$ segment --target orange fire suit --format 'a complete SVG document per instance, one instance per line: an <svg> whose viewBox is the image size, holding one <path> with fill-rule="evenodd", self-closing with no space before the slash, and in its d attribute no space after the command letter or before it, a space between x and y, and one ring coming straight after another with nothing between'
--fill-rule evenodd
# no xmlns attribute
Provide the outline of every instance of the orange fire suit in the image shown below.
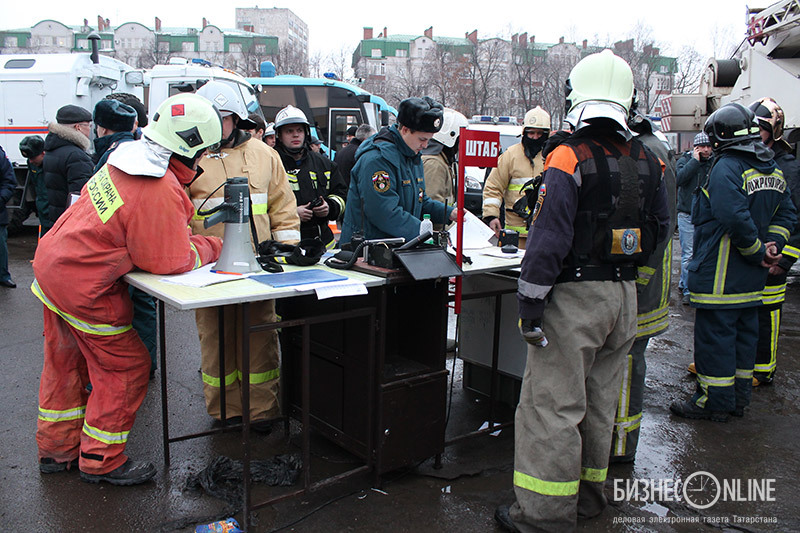
<svg viewBox="0 0 800 533"><path fill-rule="evenodd" d="M218 238L191 235L188 225L193 213L192 204L181 187L194 177L196 172L172 160L162 178L130 175L107 163L84 186L79 200L64 213L41 240L35 254L33 292L44 304L45 343L43 368L40 385L37 439L39 457L64 462L80 457L79 470L92 474L104 474L122 465L127 459L124 452L129 432L147 389L150 363L149 353L131 326L133 309L127 286L121 278L136 268L158 274L182 273L217 259L222 244ZM90 395L85 388L90 381L94 387Z"/></svg>

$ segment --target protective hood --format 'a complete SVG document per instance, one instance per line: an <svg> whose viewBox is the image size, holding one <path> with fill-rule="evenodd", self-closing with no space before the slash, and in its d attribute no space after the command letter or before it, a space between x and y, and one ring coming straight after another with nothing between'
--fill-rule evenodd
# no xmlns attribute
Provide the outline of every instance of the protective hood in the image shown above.
<svg viewBox="0 0 800 533"><path fill-rule="evenodd" d="M118 168L129 175L139 175L156 177L160 178L166 174L172 151L144 137L140 140L121 144L109 156L108 163Z"/></svg>
<svg viewBox="0 0 800 533"><path fill-rule="evenodd" d="M606 119L612 121L619 126L616 130L627 141L634 137L627 123L628 113L623 106L612 102L604 101L586 101L574 106L565 119L573 128L575 132L590 125L595 121L601 119Z"/></svg>
<svg viewBox="0 0 800 533"><path fill-rule="evenodd" d="M445 146L441 143L433 139L429 143L427 147L423 149L420 153L422 155L437 155L441 153Z"/></svg>
<svg viewBox="0 0 800 533"><path fill-rule="evenodd" d="M753 155L760 161L767 162L774 158L774 152L761 141L729 145L718 151L721 152L738 152Z"/></svg>

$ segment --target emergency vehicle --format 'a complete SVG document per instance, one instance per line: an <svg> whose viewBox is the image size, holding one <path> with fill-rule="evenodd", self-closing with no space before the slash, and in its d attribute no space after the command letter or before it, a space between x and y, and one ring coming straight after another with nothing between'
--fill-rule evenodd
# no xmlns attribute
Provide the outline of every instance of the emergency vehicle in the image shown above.
<svg viewBox="0 0 800 533"><path fill-rule="evenodd" d="M330 78L309 78L293 75L274 75L274 68L269 61L261 64L261 77L246 79L257 91L258 101L265 117L268 121L273 122L278 111L288 105L292 105L302 110L311 124L311 133L319 139L329 150L330 157L334 157L335 151L347 144L346 132L349 127L367 123L377 130L396 121L397 111L382 98L353 85Z"/></svg>
<svg viewBox="0 0 800 533"><path fill-rule="evenodd" d="M695 94L673 94L664 101L666 109L661 121L662 130L666 132L685 132L693 134L701 130L708 116L722 105L735 102L748 106L757 99L768 96L774 98L785 112L784 138L792 144L800 140L800 102L797 98L800 72L800 3L796 0L782 0L764 8L747 8L747 29L745 37L730 59L709 59L701 80L700 91Z"/></svg>
<svg viewBox="0 0 800 533"><path fill-rule="evenodd" d="M240 93L250 113L260 113L255 91L245 78L235 72L199 59L171 58L168 65L157 65L150 69L137 69L119 60L100 54L97 45L98 38L89 35L92 46L92 53L16 54L0 56L0 143L15 168L18 184L17 192L7 206L10 211L9 231L13 234L30 214L29 206L33 201L33 191L26 186L27 161L19 152L19 142L27 135L47 136L49 122L54 120L57 110L66 104L75 104L92 112L97 102L112 93L130 93L136 95L147 107L150 120L161 102L172 95L182 92L193 92L207 81L216 80L230 84Z"/></svg>

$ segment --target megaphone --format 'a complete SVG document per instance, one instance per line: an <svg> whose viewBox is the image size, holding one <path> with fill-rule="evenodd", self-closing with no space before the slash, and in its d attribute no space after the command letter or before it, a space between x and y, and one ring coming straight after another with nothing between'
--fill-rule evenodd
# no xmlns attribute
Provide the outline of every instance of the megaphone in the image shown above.
<svg viewBox="0 0 800 533"><path fill-rule="evenodd" d="M200 216L208 216L204 220L204 227L208 228L220 222L225 222L222 251L214 269L220 271L242 273L261 272L262 269L255 256L251 239L250 216L250 202L248 181L246 177L234 177L226 180L223 203L207 211L197 211Z"/></svg>

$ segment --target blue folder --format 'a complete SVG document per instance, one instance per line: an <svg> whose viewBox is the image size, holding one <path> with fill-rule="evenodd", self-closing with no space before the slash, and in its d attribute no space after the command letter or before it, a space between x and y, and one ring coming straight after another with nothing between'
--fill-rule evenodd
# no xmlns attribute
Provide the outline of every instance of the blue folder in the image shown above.
<svg viewBox="0 0 800 533"><path fill-rule="evenodd" d="M307 284L348 280L346 276L341 275L320 269L310 269L290 272L264 274L251 276L248 278L271 286L277 288Z"/></svg>

